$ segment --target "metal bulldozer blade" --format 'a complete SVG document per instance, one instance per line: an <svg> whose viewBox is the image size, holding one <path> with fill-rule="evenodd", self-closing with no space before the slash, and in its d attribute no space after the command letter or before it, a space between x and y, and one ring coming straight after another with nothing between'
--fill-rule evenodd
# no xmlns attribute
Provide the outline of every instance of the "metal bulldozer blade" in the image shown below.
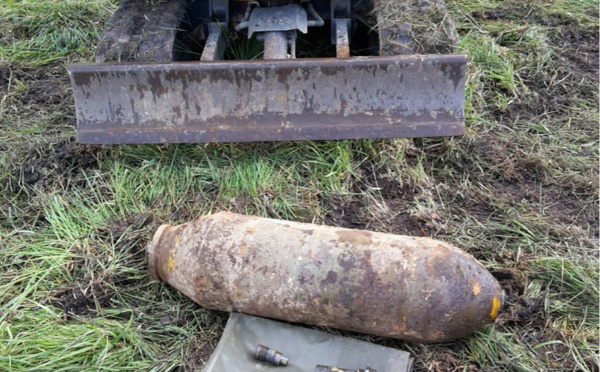
<svg viewBox="0 0 600 372"><path fill-rule="evenodd" d="M77 139L81 143L110 144L306 140L451 136L463 134L464 128L464 95L467 59L465 55L404 56L339 59L300 59L261 61L236 61L73 65L69 68L75 99L78 126Z"/></svg>

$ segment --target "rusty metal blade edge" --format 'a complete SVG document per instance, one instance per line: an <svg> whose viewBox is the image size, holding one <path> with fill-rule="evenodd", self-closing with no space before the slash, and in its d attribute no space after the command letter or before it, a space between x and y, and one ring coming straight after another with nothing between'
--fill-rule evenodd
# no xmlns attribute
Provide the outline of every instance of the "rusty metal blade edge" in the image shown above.
<svg viewBox="0 0 600 372"><path fill-rule="evenodd" d="M463 134L464 128L464 91L466 76L466 55L414 56L405 56L340 59L306 59L275 61L237 61L71 65L69 69L76 103L79 142L107 144L264 141L451 136Z"/></svg>

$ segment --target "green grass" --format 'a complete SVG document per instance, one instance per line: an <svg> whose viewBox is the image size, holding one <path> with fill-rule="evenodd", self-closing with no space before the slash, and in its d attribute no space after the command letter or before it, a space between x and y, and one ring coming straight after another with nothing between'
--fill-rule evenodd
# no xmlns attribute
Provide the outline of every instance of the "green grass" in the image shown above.
<svg viewBox="0 0 600 372"><path fill-rule="evenodd" d="M262 59L263 53L263 43L257 40L254 36L249 40L246 33L232 33L232 36L230 37L229 44L225 50L225 59L232 60L251 60Z"/></svg>
<svg viewBox="0 0 600 372"><path fill-rule="evenodd" d="M460 50L470 55L467 95L467 133L462 137L439 139L140 146L86 146L73 143L75 122L66 64L92 60L94 47L104 22L115 7L115 1L14 0L0 5L0 247L0 370L199 370L218 341L227 314L201 309L168 285L151 281L146 271L145 246L161 223L180 223L220 209L293 220L428 236L449 241L476 256L489 270L513 272L513 278L501 281L508 294L507 308L496 324L451 344L429 345L368 337L371 341L412 351L420 371L597 371L599 330L598 217L598 84L597 69L598 3L594 1L557 0L548 2L486 1L448 1L448 7L460 32ZM242 45L235 53L252 58L252 45Z"/></svg>
<svg viewBox="0 0 600 372"><path fill-rule="evenodd" d="M101 33L103 22L114 8L114 1L77 0L55 1L42 2L22 0L7 0L1 6L0 19L0 60L32 67L44 65L68 56L81 55L89 55L89 51L95 47L95 43Z"/></svg>

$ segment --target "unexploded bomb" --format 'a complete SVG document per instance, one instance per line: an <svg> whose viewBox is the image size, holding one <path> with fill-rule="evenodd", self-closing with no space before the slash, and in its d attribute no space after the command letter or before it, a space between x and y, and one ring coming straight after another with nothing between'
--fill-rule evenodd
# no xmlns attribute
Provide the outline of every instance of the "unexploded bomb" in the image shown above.
<svg viewBox="0 0 600 372"><path fill-rule="evenodd" d="M220 212L177 226L162 225L157 231L148 249L149 270L153 277L167 282L203 307L245 313L282 320L337 328L388 337L426 342L441 342L462 337L493 321L502 309L504 294L498 282L480 263L467 253L446 243L428 238L404 236L270 219Z"/></svg>

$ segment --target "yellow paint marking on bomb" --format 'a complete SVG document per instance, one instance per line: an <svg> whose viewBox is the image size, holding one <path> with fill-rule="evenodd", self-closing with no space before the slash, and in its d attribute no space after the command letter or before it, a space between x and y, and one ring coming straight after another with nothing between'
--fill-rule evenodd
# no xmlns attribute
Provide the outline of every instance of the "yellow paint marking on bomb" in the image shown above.
<svg viewBox="0 0 600 372"><path fill-rule="evenodd" d="M173 273L175 269L175 261L172 255L172 252L171 252L165 264L165 271L169 274Z"/></svg>
<svg viewBox="0 0 600 372"><path fill-rule="evenodd" d="M499 311L501 307L501 301L496 297L494 297L493 300L492 311L491 309L490 315L492 319L495 319L498 315Z"/></svg>

